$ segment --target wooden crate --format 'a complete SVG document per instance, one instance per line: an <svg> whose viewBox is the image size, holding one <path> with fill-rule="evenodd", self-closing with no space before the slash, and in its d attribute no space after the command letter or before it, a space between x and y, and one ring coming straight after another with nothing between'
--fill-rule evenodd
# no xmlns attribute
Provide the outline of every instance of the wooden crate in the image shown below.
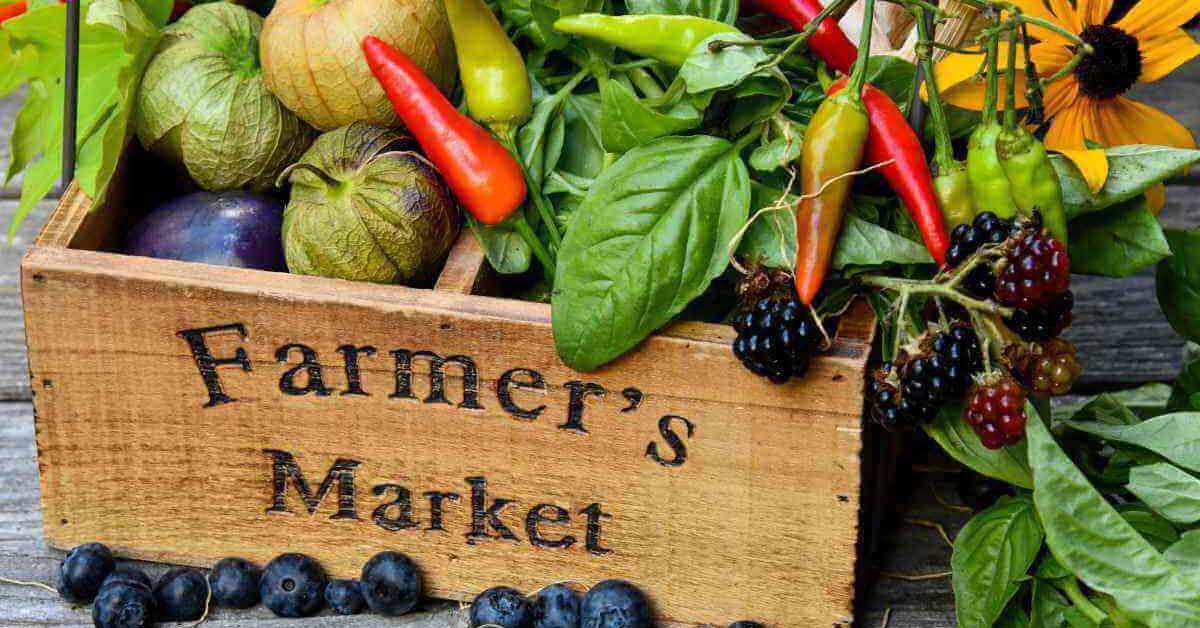
<svg viewBox="0 0 1200 628"><path fill-rule="evenodd" d="M22 263L22 280L46 541L58 549L100 540L125 557L206 566L229 554L264 562L278 554L295 550L315 556L334 576L354 577L365 559L384 548L402 551L419 562L429 595L464 600L498 583L530 591L554 581L631 580L649 592L663 621L720 624L749 617L771 626L850 626L859 546L871 524L862 511L870 498L864 469L876 463L861 421L864 374L875 322L864 306L844 317L832 352L816 360L807 378L784 386L771 385L740 368L730 351L732 329L712 324L676 323L613 364L591 374L568 370L554 354L549 306L477 295L488 288L485 263L469 234L459 239L434 290L410 289L112 254L127 221L121 193L96 209L72 186Z"/></svg>

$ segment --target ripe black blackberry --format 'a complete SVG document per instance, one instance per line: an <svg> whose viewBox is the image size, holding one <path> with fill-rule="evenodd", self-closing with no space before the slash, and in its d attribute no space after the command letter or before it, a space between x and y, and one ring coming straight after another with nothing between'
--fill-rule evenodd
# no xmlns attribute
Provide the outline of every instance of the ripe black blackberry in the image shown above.
<svg viewBox="0 0 1200 628"><path fill-rule="evenodd" d="M941 358L945 374L948 400L960 397L965 394L972 382L972 376L983 370L983 356L977 335L971 327L963 324L955 324L945 331L934 336L929 344L931 352Z"/></svg>
<svg viewBox="0 0 1200 628"><path fill-rule="evenodd" d="M947 265L951 268L956 268L962 265L981 248L987 244L999 244L1006 241L1011 235L1014 229L1012 223L1001 218L991 212L984 212L976 217L972 224L962 224L955 228L951 235L951 242L947 252ZM990 264L982 264L972 270L962 284L963 288L974 297L985 300L992 294L995 286L995 278Z"/></svg>
<svg viewBox="0 0 1200 628"><path fill-rule="evenodd" d="M1024 339L1030 341L1042 341L1057 337L1072 323L1073 315L1074 297L1072 291L1068 290L1057 296L1047 305L1030 309L1017 308L1012 317L1006 320L1007 326Z"/></svg>
<svg viewBox="0 0 1200 628"><path fill-rule="evenodd" d="M822 335L808 308L793 297L779 298L766 297L758 300L752 308L739 314L733 324L739 335L733 345L734 354L749 370L778 384L786 383L792 376L801 377L806 373L813 354L821 343Z"/></svg>

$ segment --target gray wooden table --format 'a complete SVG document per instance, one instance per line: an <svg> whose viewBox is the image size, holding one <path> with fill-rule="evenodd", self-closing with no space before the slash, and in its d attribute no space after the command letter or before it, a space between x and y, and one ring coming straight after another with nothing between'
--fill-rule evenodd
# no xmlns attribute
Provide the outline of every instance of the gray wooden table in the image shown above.
<svg viewBox="0 0 1200 628"><path fill-rule="evenodd" d="M950 549L932 524L942 525L951 538L970 516L940 502L954 502L954 470L948 462L936 459L914 467L910 486L895 497L898 506L876 553L865 558L870 580L859 606L859 626L880 626L886 614L891 628L941 628L954 626L953 598L948 577ZM0 248L0 577L50 582L62 555L42 544L34 438L19 294L19 259L54 204L47 200L29 216L11 248ZM1068 335L1079 347L1087 372L1078 392L1094 392L1174 379L1181 365L1183 341L1169 328L1156 303L1152 271L1118 281L1077 277L1073 286L1077 297L1077 322ZM397 626L451 628L466 626L465 614L456 603L430 601L421 612L392 621L370 616L346 618L326 615L314 620L282 620L260 607L251 611L216 611L207 623L214 628L257 626ZM87 608L73 608L44 590L0 583L0 627L31 626L91 626ZM1136 89L1132 96L1163 108L1200 135L1200 63L1193 63L1162 83ZM1200 225L1200 176L1194 174L1172 184L1162 221L1176 227ZM14 189L0 194L0 224L5 224L16 205ZM0 128L9 128L19 102L0 100ZM159 565L144 565L153 574L165 569Z"/></svg>

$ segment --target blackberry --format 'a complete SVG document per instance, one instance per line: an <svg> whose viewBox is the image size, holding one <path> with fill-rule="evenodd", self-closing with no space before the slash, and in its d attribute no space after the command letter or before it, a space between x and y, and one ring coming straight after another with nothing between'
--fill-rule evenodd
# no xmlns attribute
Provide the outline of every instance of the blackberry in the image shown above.
<svg viewBox="0 0 1200 628"><path fill-rule="evenodd" d="M56 581L56 589L65 600L72 603L81 603L90 602L95 597L103 582L115 568L115 561L111 552L106 546L100 543L86 543L70 550L60 566Z"/></svg>
<svg viewBox="0 0 1200 628"><path fill-rule="evenodd" d="M1002 303L1024 309L1030 309L1047 305L1068 290L1070 285L1070 262L1065 246L1040 228L1040 221L1036 218L1032 221L1035 228L1029 228L1009 245L1001 262L995 288L995 295Z"/></svg>
<svg viewBox="0 0 1200 628"><path fill-rule="evenodd" d="M536 594L533 606L534 619L533 628L578 628L580 613L580 600L571 588L563 584L553 584L542 589Z"/></svg>
<svg viewBox="0 0 1200 628"><path fill-rule="evenodd" d="M995 450L1007 445L1014 445L1023 438L1026 422L1024 411L1025 395L1016 381L1007 376L999 376L975 385L970 391L964 417L976 432L986 448Z"/></svg>
<svg viewBox="0 0 1200 628"><path fill-rule="evenodd" d="M195 569L189 568L174 568L164 573L154 588L154 596L158 613L158 619L166 621L190 621L198 619L203 615L208 599L208 584L205 576Z"/></svg>
<svg viewBox="0 0 1200 628"><path fill-rule="evenodd" d="M947 265L951 268L957 268L963 264L986 244L999 244L1008 240L1014 229L1012 223L1000 218L990 211L977 216L971 224L962 224L955 228L951 235L951 242L947 252ZM990 264L983 264L973 269L967 276L962 285L965 290L974 297L982 299L989 298L995 288L995 279Z"/></svg>
<svg viewBox="0 0 1200 628"><path fill-rule="evenodd" d="M349 580L335 579L329 581L325 587L324 598L327 606L335 613L339 615L358 615L366 608L366 603L361 591L360 583L356 580Z"/></svg>
<svg viewBox="0 0 1200 628"><path fill-rule="evenodd" d="M590 589L584 597L581 606L581 628L651 628L654 624L649 600L635 585L622 580L605 580Z"/></svg>
<svg viewBox="0 0 1200 628"><path fill-rule="evenodd" d="M899 393L896 386L886 380L892 369L891 363L885 363L882 368L869 377L866 387L866 398L871 418L888 430L892 430L909 426L908 417L901 413L899 407Z"/></svg>
<svg viewBox="0 0 1200 628"><path fill-rule="evenodd" d="M364 564L360 577L362 592L370 608L379 615L396 616L407 613L416 606L422 593L422 580L416 565L406 555L392 551L385 551L375 555Z"/></svg>
<svg viewBox="0 0 1200 628"><path fill-rule="evenodd" d="M958 398L965 394L970 386L972 376L983 369L983 358L977 335L970 326L955 324L946 331L935 336L930 343L930 352L940 357L945 372L947 400Z"/></svg>
<svg viewBox="0 0 1200 628"><path fill-rule="evenodd" d="M215 564L208 577L214 605L239 609L250 608L260 601L260 586L261 570L254 564L240 558L225 558Z"/></svg>
<svg viewBox="0 0 1200 628"><path fill-rule="evenodd" d="M1078 359L1074 345L1067 340L1058 338L1048 340L1034 346L1031 352L1024 357L1018 372L1021 379L1030 389L1031 393L1039 397L1060 396L1069 393L1075 382L1082 373L1082 367Z"/></svg>
<svg viewBox="0 0 1200 628"><path fill-rule="evenodd" d="M521 593L509 587L500 586L489 589L476 596L470 607L470 627L497 626L503 628L528 628L532 625L534 614L533 607Z"/></svg>
<svg viewBox="0 0 1200 628"><path fill-rule="evenodd" d="M812 356L823 338L818 325L807 308L795 298L776 299L768 297L759 300L751 309L742 312L734 319L734 327L739 333L733 345L734 355L752 372L778 384L786 383L792 376L801 377L807 372Z"/></svg>
<svg viewBox="0 0 1200 628"><path fill-rule="evenodd" d="M1006 320L1007 326L1024 339L1030 341L1039 341L1057 337L1071 324L1073 317L1074 297L1072 291L1068 290L1053 298L1051 302L1043 306L1030 309L1016 308L1013 317Z"/></svg>

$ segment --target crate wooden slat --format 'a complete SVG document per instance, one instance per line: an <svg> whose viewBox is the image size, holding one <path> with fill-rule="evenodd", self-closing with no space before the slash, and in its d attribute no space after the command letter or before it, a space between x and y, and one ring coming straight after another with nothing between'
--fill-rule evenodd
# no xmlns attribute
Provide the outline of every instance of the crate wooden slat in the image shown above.
<svg viewBox="0 0 1200 628"><path fill-rule="evenodd" d="M383 548L404 551L420 563L430 595L465 600L487 587L505 583L529 591L556 580L630 579L650 593L660 618L694 625L752 618L773 626L850 626L853 616L857 546L861 542L864 456L875 466L875 454L864 450L861 391L875 324L865 306L845 316L832 351L815 361L808 378L782 386L770 385L739 367L728 348L734 333L726 326L687 322L671 325L625 357L593 373L575 373L554 354L549 306L483 296L485 262L465 231L433 291L132 257L97 250L120 240L121 209L115 201L94 209L72 188L23 262L22 278L46 540L56 548L99 539L128 557L201 565L235 554L263 562L287 550L311 554L337 576L353 576L366 558ZM251 367L216 366L223 393L236 400L205 407L211 398L189 344L178 332L235 323L246 331L203 335L212 356L228 359L241 346ZM280 363L276 352L295 342L313 349L329 394L285 395L280 380L302 357L295 348ZM315 497L332 467L327 495L318 503L305 503L279 452L288 452ZM340 346L375 346L375 355L357 358L361 394L353 394ZM480 478L486 478L485 500L516 539L501 539L485 513L472 513ZM444 358L444 403L427 403L434 377L422 350ZM429 492L444 492L442 529L434 529ZM452 356L468 356L475 367L476 403L469 403L470 376ZM413 526L401 517L399 486L410 492ZM523 411L545 407L534 419L505 410L501 390ZM567 425L573 395L585 433ZM411 379L411 397L395 395L405 374ZM276 505L276 470L282 475L282 504ZM301 388L310 380L302 373L292 382ZM469 535L478 522L487 536Z"/></svg>

